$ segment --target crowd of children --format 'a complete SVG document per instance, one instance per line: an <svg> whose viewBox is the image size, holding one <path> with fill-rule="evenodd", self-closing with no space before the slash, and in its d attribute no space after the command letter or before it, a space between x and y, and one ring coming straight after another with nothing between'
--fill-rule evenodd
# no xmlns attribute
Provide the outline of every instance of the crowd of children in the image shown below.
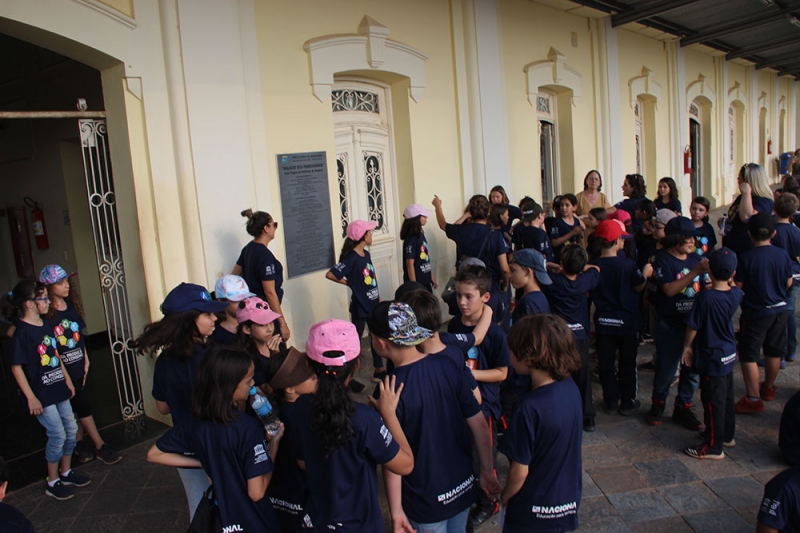
<svg viewBox="0 0 800 533"><path fill-rule="evenodd" d="M150 449L147 460L179 468L192 519L211 511L227 531L383 531L375 469L381 464L394 531L467 531L499 512L504 532L575 530L581 498L581 433L596 430L590 371L593 338L605 412L629 416L639 412L637 347L649 338L655 338L653 394L645 422L660 425L673 381L678 383L672 418L690 430L704 429L702 443L687 445L685 454L700 459L724 459L724 447L735 446L735 415L763 412L764 402L774 400L781 360L793 361L797 343L794 320L795 279L800 277L800 231L791 221L798 208L797 190L786 186L771 206L760 196L767 173L750 163L739 172L740 195L720 230L739 249L717 248L716 233L708 220L709 200L694 197L684 218L674 179L662 178L655 201L647 200L644 179L638 174L627 175L622 189L627 198L612 208L598 195L603 182L598 171L587 173L584 195L564 194L544 206L528 197L513 207L500 186L489 197L474 195L459 220L448 224L439 197L432 200L437 224L456 245L456 268L449 284L451 318L445 332L430 249L424 228L431 211L417 204L406 207L402 229L404 282L393 301L381 301L369 248L375 221L350 221L339 260L324 276L350 289L350 322L330 318L310 328L305 353L286 345L291 333L281 311L283 267L267 248L279 224L264 212L244 211L253 240L243 249L232 274L218 279L213 296L202 286L183 283L171 290L160 307L165 317L147 326L132 345L137 351L157 356L152 393L160 413L171 415L174 426ZM77 457L94 456L110 465L121 459L98 435L84 383L89 364L82 336L82 310L64 269L52 264L42 271L39 282L23 281L4 299L4 311L13 324L13 371L27 408L47 430L48 495L63 500L91 480L70 469L79 423L91 441ZM369 329L375 391L366 404L356 402L351 394L367 388L354 378L360 363L361 337ZM247 401L255 391L269 396L282 420L276 434L267 434ZM732 376L738 356L747 394L735 402ZM504 487L496 477L498 452L511 463ZM697 387L704 410L702 423L692 408ZM739 339L733 328L733 315L742 307ZM760 383L758 365L763 351L766 378Z"/></svg>

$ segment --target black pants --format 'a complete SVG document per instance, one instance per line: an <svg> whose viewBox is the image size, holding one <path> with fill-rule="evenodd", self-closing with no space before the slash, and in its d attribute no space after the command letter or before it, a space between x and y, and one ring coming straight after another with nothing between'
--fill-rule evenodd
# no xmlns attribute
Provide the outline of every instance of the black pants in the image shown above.
<svg viewBox="0 0 800 533"><path fill-rule="evenodd" d="M361 339L366 326L367 318L357 318L351 314L351 322L355 325L359 339ZM372 356L372 362L374 368L384 368L383 360L375 351L374 347L372 345L372 338L370 332L370 344Z"/></svg>
<svg viewBox="0 0 800 533"><path fill-rule="evenodd" d="M734 395L733 372L723 376L715 376L701 375L699 384L701 400L704 408L704 421L706 428L704 434L704 439L710 450L715 453L722 451L723 442L729 442L734 438L735 428L735 410Z"/></svg>
<svg viewBox="0 0 800 533"><path fill-rule="evenodd" d="M621 398L623 405L631 403L636 398L638 385L637 374L638 341L636 334L625 336L609 335L597 333L596 338L596 344L599 375L603 390L603 396L606 406L614 409ZM617 367L616 361L617 351L619 351L619 362Z"/></svg>
<svg viewBox="0 0 800 533"><path fill-rule="evenodd" d="M583 408L583 416L584 420L590 419L594 420L596 413L592 395L590 376L589 339L583 340L576 340L581 359L581 368L572 373L572 377L579 389L581 396Z"/></svg>

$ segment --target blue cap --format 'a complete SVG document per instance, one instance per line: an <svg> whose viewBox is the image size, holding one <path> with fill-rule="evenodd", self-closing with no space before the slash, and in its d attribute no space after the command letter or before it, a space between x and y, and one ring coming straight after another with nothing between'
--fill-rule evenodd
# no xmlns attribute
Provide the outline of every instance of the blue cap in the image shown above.
<svg viewBox="0 0 800 533"><path fill-rule="evenodd" d="M205 287L194 284L183 282L170 291L161 305L161 310L165 315L194 310L202 312L210 312L214 313L222 311L228 306L228 302L218 301L214 301Z"/></svg>
<svg viewBox="0 0 800 533"><path fill-rule="evenodd" d="M538 282L545 285L551 285L552 281L546 269L546 259L541 253L534 249L526 248L514 252L512 261L524 267L531 268Z"/></svg>
<svg viewBox="0 0 800 533"><path fill-rule="evenodd" d="M709 253L708 257L709 265L709 270L714 277L719 280L727 280L733 275L736 270L738 263L737 255L730 249L726 247L722 247Z"/></svg>
<svg viewBox="0 0 800 533"><path fill-rule="evenodd" d="M665 226L665 235L669 236L670 235L695 236L698 234L698 228L696 228L694 224L688 217L678 216L668 221Z"/></svg>

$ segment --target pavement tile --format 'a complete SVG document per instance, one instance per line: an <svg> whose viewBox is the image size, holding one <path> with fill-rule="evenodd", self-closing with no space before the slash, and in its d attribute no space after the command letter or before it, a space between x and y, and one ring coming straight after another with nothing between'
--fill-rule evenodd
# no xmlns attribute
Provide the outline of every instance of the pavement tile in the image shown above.
<svg viewBox="0 0 800 533"><path fill-rule="evenodd" d="M602 496L603 494L601 490L597 486L589 474L585 470L582 474L582 498L584 501L589 498L597 496Z"/></svg>
<svg viewBox="0 0 800 533"><path fill-rule="evenodd" d="M751 476L761 483L763 486L774 477L786 468L781 468L773 470L768 470L757 472L752 473Z"/></svg>
<svg viewBox="0 0 800 533"><path fill-rule="evenodd" d="M693 531L683 518L678 516L655 520L651 520L630 524L629 526L632 533L692 533Z"/></svg>
<svg viewBox="0 0 800 533"><path fill-rule="evenodd" d="M625 466L604 467L594 468L587 471L603 493L608 494L623 492L627 492L636 490L650 488L650 486L647 481L633 465L623 465Z"/></svg>
<svg viewBox="0 0 800 533"><path fill-rule="evenodd" d="M595 467L610 466L617 466L630 464L630 459L620 452L618 448L613 444L609 442L608 443L592 445L583 447L582 451L582 455L584 467L591 465Z"/></svg>
<svg viewBox="0 0 800 533"><path fill-rule="evenodd" d="M710 511L712 512L701 513L684 516L684 518L697 533L721 532L730 533L752 533L753 527L749 524L735 512L725 511Z"/></svg>
<svg viewBox="0 0 800 533"><path fill-rule="evenodd" d="M78 516L83 508L92 497L92 493L86 491L78 487L75 491L75 495L72 499L65 501L58 501L49 497L44 497L36 508L34 515L36 522L50 522L68 518L74 518ZM34 523L34 517L30 520Z"/></svg>
<svg viewBox="0 0 800 533"><path fill-rule="evenodd" d="M63 533L70 530L72 524L75 520L75 518L64 518L51 520L41 521L29 517L37 533Z"/></svg>
<svg viewBox="0 0 800 533"><path fill-rule="evenodd" d="M108 472L101 486L102 490L109 489L117 489L140 488L147 486L147 482L155 469L152 465L141 468L130 468L126 467L115 468Z"/></svg>
<svg viewBox="0 0 800 533"><path fill-rule="evenodd" d="M146 483L147 488L148 487L182 486L181 480L176 468L159 465L151 465L151 474Z"/></svg>
<svg viewBox="0 0 800 533"><path fill-rule="evenodd" d="M698 477L679 460L674 458L670 458L657 461L635 463L635 466L652 486L657 487L688 483L697 481Z"/></svg>
<svg viewBox="0 0 800 533"><path fill-rule="evenodd" d="M119 531L127 518L127 514L124 512L119 514L92 516L83 516L76 519L73 523L68 531L71 533L115 533Z"/></svg>
<svg viewBox="0 0 800 533"><path fill-rule="evenodd" d="M724 460L699 460L688 456L682 453L678 459L699 478L703 480L710 480L747 475L749 472L732 459L725 458Z"/></svg>
<svg viewBox="0 0 800 533"><path fill-rule="evenodd" d="M756 526L757 522L757 516L760 509L760 505L753 505L749 506L736 507L735 510L742 518L754 527Z"/></svg>
<svg viewBox="0 0 800 533"><path fill-rule="evenodd" d="M149 513L129 513L125 522L119 531L121 533L170 533L181 530L178 526L179 514L187 514L182 508L180 511L175 510L169 511L161 511ZM184 520L188 522L188 515Z"/></svg>
<svg viewBox="0 0 800 533"><path fill-rule="evenodd" d="M736 507L752 505L759 505L763 494L763 486L749 475L736 477L718 479L706 481L706 484L723 500L732 507Z"/></svg>
<svg viewBox="0 0 800 533"><path fill-rule="evenodd" d="M620 518L617 512L605 496L599 496L597 497L583 498L580 505L579 512L579 525L588 526L606 521Z"/></svg>
<svg viewBox="0 0 800 533"><path fill-rule="evenodd" d="M676 514L674 510L663 498L659 493L654 490L646 490L625 493L611 494L607 496L608 499L623 519L627 522L638 522L673 516Z"/></svg>
<svg viewBox="0 0 800 533"><path fill-rule="evenodd" d="M86 517L112 515L123 515L129 512L139 495L140 489L117 489L113 490L102 490L95 492L83 508L79 516L82 518Z"/></svg>
<svg viewBox="0 0 800 533"><path fill-rule="evenodd" d="M667 501L679 514L684 515L715 510L726 510L730 507L702 482L697 482L675 486L658 488L658 490L664 497Z"/></svg>
<svg viewBox="0 0 800 533"><path fill-rule="evenodd" d="M141 490L139 495L132 507L132 512L139 513L174 510L179 509L188 509L188 505L183 486L170 486L166 487L148 487Z"/></svg>

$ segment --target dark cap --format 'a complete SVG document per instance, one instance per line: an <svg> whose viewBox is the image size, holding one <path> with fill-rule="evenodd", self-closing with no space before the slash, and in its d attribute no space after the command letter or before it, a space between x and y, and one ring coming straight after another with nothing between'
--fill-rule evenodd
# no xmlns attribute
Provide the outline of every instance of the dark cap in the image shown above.
<svg viewBox="0 0 800 533"><path fill-rule="evenodd" d="M522 218L521 216L523 222L529 222L534 220L543 212L543 208L536 201L532 200L525 203L521 206Z"/></svg>
<svg viewBox="0 0 800 533"><path fill-rule="evenodd" d="M183 282L169 292L161 305L161 310L165 315L194 310L202 312L210 312L214 313L222 311L228 306L228 302L212 300L210 295L206 288L199 285Z"/></svg>
<svg viewBox="0 0 800 533"><path fill-rule="evenodd" d="M314 374L309 365L307 355L293 347L291 347L274 375L267 383L274 389L284 389L298 386L313 376Z"/></svg>
<svg viewBox="0 0 800 533"><path fill-rule="evenodd" d="M720 280L729 280L736 270L738 263L737 255L733 251L726 247L721 248L713 251L708 255L709 269L714 278Z"/></svg>
<svg viewBox="0 0 800 533"><path fill-rule="evenodd" d="M514 252L511 258L511 263L516 263L524 267L533 269L535 275L537 280L540 284L549 285L553 283L546 269L546 260L540 252L530 248L526 248Z"/></svg>
<svg viewBox="0 0 800 533"><path fill-rule="evenodd" d="M756 213L748 220L748 231L752 234L760 231L761 230L766 230L771 235L774 230L775 232L775 224L772 215L767 213Z"/></svg>
<svg viewBox="0 0 800 533"><path fill-rule="evenodd" d="M388 340L398 345L405 346L415 346L432 337L434 333L418 325L417 319L411 307L406 303L394 301L380 302L372 311L367 322L370 332L374 335Z"/></svg>
<svg viewBox="0 0 800 533"><path fill-rule="evenodd" d="M673 218L666 223L665 230L665 235L669 236L671 235L694 236L698 235L698 230L694 225L694 224L688 217L678 216Z"/></svg>

